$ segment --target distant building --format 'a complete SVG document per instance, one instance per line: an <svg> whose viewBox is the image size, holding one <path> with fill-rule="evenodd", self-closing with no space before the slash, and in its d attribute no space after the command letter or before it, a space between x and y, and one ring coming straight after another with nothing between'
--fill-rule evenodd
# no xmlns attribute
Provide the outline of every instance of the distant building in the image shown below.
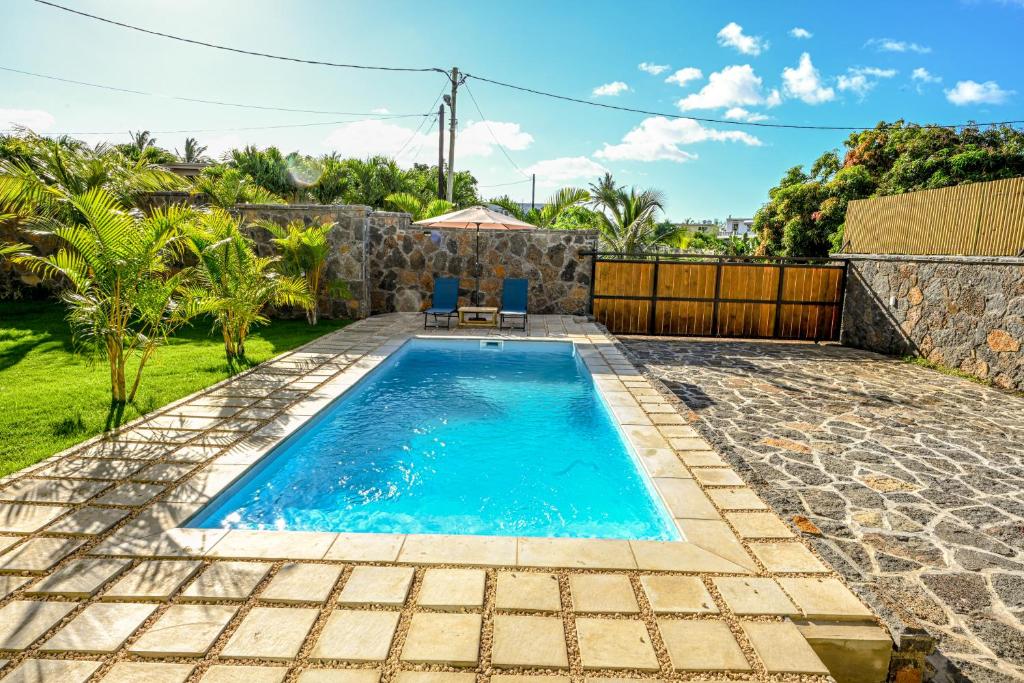
<svg viewBox="0 0 1024 683"><path fill-rule="evenodd" d="M710 219L705 219L700 221L685 221L679 226L689 232L705 234L718 231L721 227L717 221Z"/></svg>
<svg viewBox="0 0 1024 683"><path fill-rule="evenodd" d="M206 162L198 162L194 163L182 162L171 162L159 165L165 169L185 177L192 178L200 175L204 168L213 164Z"/></svg>
<svg viewBox="0 0 1024 683"><path fill-rule="evenodd" d="M736 218L729 216L724 223L719 229L718 234L719 239L726 239L731 237L735 237L743 239L753 236L753 218Z"/></svg>

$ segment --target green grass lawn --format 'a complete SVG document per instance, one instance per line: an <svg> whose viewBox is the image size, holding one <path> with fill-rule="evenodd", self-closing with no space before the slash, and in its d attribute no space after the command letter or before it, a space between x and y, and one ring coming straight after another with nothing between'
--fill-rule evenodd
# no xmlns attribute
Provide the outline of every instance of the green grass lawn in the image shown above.
<svg viewBox="0 0 1024 683"><path fill-rule="evenodd" d="M111 418L109 372L105 359L75 353L62 305L51 301L0 301L0 476L16 471L103 431ZM180 332L147 364L135 403L127 406L118 420L123 423L233 375L227 363L219 334L214 335L206 322L200 321ZM256 328L245 344L250 363L258 363L346 325L347 321L322 320L313 328L303 320L274 320L269 326ZM131 366L130 384L137 366Z"/></svg>

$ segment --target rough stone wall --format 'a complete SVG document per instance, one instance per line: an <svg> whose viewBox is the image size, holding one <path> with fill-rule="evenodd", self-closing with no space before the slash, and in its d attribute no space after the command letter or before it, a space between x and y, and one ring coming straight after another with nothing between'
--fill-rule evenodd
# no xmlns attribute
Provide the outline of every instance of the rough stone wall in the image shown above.
<svg viewBox="0 0 1024 683"><path fill-rule="evenodd" d="M1024 391L1024 259L1008 258L863 256L848 256L849 265L841 340L843 344L893 355L916 355L1010 389Z"/></svg>
<svg viewBox="0 0 1024 683"><path fill-rule="evenodd" d="M458 277L460 281L460 305L470 305L475 286L477 255L479 250L480 273L478 305L499 306L502 277L526 277L529 281L529 312L536 313L585 314L588 303L591 277L589 257L580 256L580 252L596 249L597 233L588 231L522 230L510 231L452 229L426 230L411 225L408 214L376 212L369 215L369 256L370 307L373 313L424 310L430 303L434 277Z"/></svg>

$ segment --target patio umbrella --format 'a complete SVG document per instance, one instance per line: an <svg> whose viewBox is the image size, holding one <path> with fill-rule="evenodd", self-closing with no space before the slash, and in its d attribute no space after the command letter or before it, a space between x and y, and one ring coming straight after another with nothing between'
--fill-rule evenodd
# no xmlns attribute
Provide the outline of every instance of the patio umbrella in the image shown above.
<svg viewBox="0 0 1024 683"><path fill-rule="evenodd" d="M480 240L480 230L528 230L538 228L533 225L509 216L478 205L430 218L416 221L414 225L435 229L440 228L475 229L476 233L475 258L475 287L473 297L474 306L478 304L479 286L481 270L479 254Z"/></svg>

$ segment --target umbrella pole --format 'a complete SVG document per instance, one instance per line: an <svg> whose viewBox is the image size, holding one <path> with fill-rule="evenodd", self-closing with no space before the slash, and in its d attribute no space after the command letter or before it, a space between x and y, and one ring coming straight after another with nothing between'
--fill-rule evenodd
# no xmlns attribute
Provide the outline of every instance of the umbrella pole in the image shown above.
<svg viewBox="0 0 1024 683"><path fill-rule="evenodd" d="M479 256L479 251L480 223L476 223L476 230L475 253L475 279L474 302L474 306L479 306L479 292L480 272L481 270ZM484 318L478 314L474 320L481 320Z"/></svg>

